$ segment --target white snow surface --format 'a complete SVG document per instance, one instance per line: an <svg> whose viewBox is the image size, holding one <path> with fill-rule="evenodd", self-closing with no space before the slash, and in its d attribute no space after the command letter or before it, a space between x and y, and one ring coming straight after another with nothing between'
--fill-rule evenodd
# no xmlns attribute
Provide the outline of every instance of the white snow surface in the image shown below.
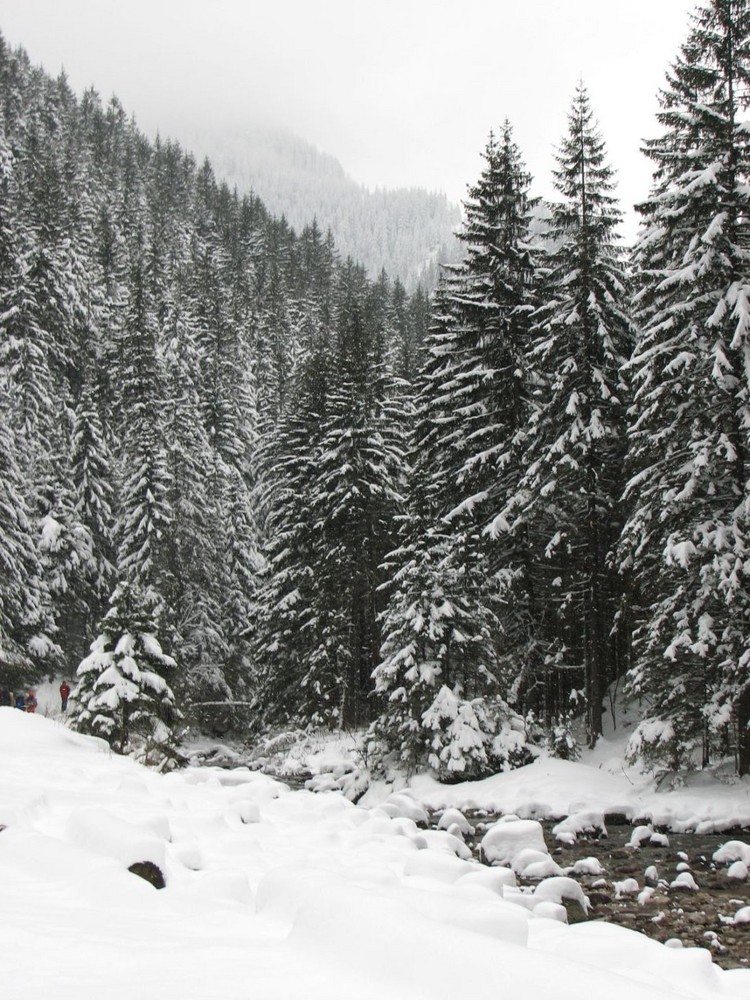
<svg viewBox="0 0 750 1000"><path fill-rule="evenodd" d="M444 831L420 831L412 818L353 805L338 792L291 791L278 781L248 770L188 769L163 776L110 752L104 742L72 733L54 720L0 707L0 853L0 935L4 948L2 996L11 1000L71 1000L103 995L109 1000L248 1000L319 1000L450 1000L467 994L473 1000L550 995L565 1000L595 995L617 1000L748 998L750 971L720 971L706 949L668 948L631 931L597 921L566 926L560 901L578 892L570 880L558 878L529 895L514 887L508 870L486 868L457 855L461 842ZM575 777L558 772L559 789L532 767L522 796L517 776L504 797L532 801L569 795ZM157 863L166 876L166 888L159 891L126 870L133 859ZM467 808L453 786L444 792ZM591 783L580 786L593 798Z"/></svg>
<svg viewBox="0 0 750 1000"><path fill-rule="evenodd" d="M697 772L681 776L681 787L672 788L637 768L627 766L624 761L627 731L621 738L600 738L594 751L586 752L580 761L567 761L543 755L527 766L478 781L444 785L427 774L417 775L410 780L410 791L427 808L438 811L450 808L483 810L505 814L514 814L523 819L567 818L560 830L574 832L584 826L583 818L590 822L609 813L621 813L631 820L647 820L652 834L655 827L665 827L676 833L689 832L708 834L733 828L750 826L750 778L738 779L731 775ZM374 783L360 801L361 805L374 805L384 800L392 790L391 786Z"/></svg>

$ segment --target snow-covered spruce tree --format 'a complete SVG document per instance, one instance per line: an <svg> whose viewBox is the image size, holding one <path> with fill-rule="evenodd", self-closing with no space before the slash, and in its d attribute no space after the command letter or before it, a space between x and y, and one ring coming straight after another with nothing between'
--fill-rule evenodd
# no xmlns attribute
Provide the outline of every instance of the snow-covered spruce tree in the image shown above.
<svg viewBox="0 0 750 1000"><path fill-rule="evenodd" d="M540 655L529 526L523 516L516 515L511 524L501 514L516 497L523 474L523 459L531 410L532 387L528 377L527 359L530 343L532 314L538 299L538 255L529 241L529 228L535 203L529 196L530 178L514 140L510 124L505 121L498 139L491 135L484 154L485 165L477 184L469 190L465 226L459 237L466 246L466 257L445 289L450 321L438 349L441 353L450 345L444 370L438 369L439 404L445 411L443 433L456 467L450 470L452 509L446 514L459 531L482 531L479 552L493 586L501 622L497 638L497 671L504 695L521 706L525 703Z"/></svg>
<svg viewBox="0 0 750 1000"><path fill-rule="evenodd" d="M315 593L313 566L316 540L309 511L309 496L315 476L328 379L327 343L322 339L318 346L312 346L291 380L289 411L273 434L269 431L262 440L259 460L261 507L267 543L264 549L267 566L257 593L253 647L260 697L267 723L285 723L299 720L305 699L301 686L311 641L308 624Z"/></svg>
<svg viewBox="0 0 750 1000"><path fill-rule="evenodd" d="M89 534L93 572L88 578L88 592L85 599L89 615L86 633L90 638L93 627L101 619L114 583L113 550L114 517L113 512L113 458L104 433L94 386L85 370L81 375L82 387L75 405L69 456L76 518Z"/></svg>
<svg viewBox="0 0 750 1000"><path fill-rule="evenodd" d="M466 204L466 226L460 235L467 246L466 259L443 280L437 295L417 404L418 420L413 442L415 472L403 545L387 559L394 573L384 625L383 659L374 674L378 690L389 699L376 727L383 739L411 766L427 760L441 772L470 775L523 760L515 737L508 738L512 713L504 699L523 685L534 643L525 524L518 517L513 527L495 517L517 493L529 407L529 390L524 377L535 276L534 254L527 241L530 207L529 180L507 122L499 142L491 135L484 153L485 167Z"/></svg>
<svg viewBox="0 0 750 1000"><path fill-rule="evenodd" d="M340 273L332 381L326 399L326 413L310 507L313 525L322 542L316 557L316 599L312 625L315 638L303 684L321 717L344 726L357 726L370 719L371 674L378 661L381 563L394 542L394 519L400 512L405 475L402 416L393 377L385 362L381 327L367 300L367 283L361 270L348 262Z"/></svg>
<svg viewBox="0 0 750 1000"><path fill-rule="evenodd" d="M270 719L353 726L369 719L371 678L380 643L378 586L382 581L380 566L385 553L392 545L394 516L398 512L404 475L400 398L386 363L378 318L368 303L368 285L361 271L349 262L339 272L333 326L324 323L325 309L311 325L308 345L290 382L287 411L275 434L265 433L261 480L269 573L259 594L255 649L261 677L262 699Z"/></svg>
<svg viewBox="0 0 750 1000"><path fill-rule="evenodd" d="M193 702L231 700L232 693L223 674L228 652L221 607L219 560L217 549L225 522L221 516L219 498L213 488L221 476L212 477L212 461L222 461L211 449L201 417L198 391L199 363L192 318L179 301L171 301L168 306L161 333L165 342L161 354L165 376L165 397L163 417L166 465L168 469L166 502L171 513L171 521L165 541L165 557L168 568L166 602L169 612L169 629L173 636L173 648L178 650L184 671L177 692Z"/></svg>
<svg viewBox="0 0 750 1000"><path fill-rule="evenodd" d="M127 404L120 462L122 471L122 491L117 528L117 565L120 578L136 584L157 603L159 620L165 617L168 580L167 539L172 528L173 514L168 501L172 483L163 425L164 379L163 365L157 349L157 321L147 287L147 278L141 257L146 250L142 242L133 262L131 294L123 334L123 352L126 360L123 372L123 396Z"/></svg>
<svg viewBox="0 0 750 1000"><path fill-rule="evenodd" d="M33 492L28 475L27 438L17 428L15 366L16 354L15 341L23 297L19 290L23 284L24 264L19 260L18 221L14 216L12 155L3 131L0 127L0 661L6 681L14 685L24 682L34 671L33 660L49 658L55 651L49 636L52 625L48 608L48 596L41 572L28 498Z"/></svg>
<svg viewBox="0 0 750 1000"><path fill-rule="evenodd" d="M167 678L175 671L175 661L163 653L156 636L155 605L136 585L125 582L117 586L90 653L77 668L78 682L74 690L71 717L73 726L80 731L103 737L119 753L132 753L149 762L161 764L168 760L176 740L175 728L180 718Z"/></svg>
<svg viewBox="0 0 750 1000"><path fill-rule="evenodd" d="M634 391L630 446L631 478L626 495L630 508L623 541L623 565L633 576L636 626L630 688L645 699L649 712L631 744L632 753L674 768L709 759L711 753L733 744L740 773L750 773L750 597L748 552L750 545L750 426L748 356L750 342L750 131L746 117L750 79L750 6L746 0L714 0L697 8L687 37L660 93L660 137L647 143L645 150L656 166L652 193L641 209L644 223L634 256L638 277L637 312L641 333L630 368Z"/></svg>
<svg viewBox="0 0 750 1000"><path fill-rule="evenodd" d="M612 549L619 535L618 508L625 443L623 386L619 370L630 352L633 336L624 263L616 232L620 217L604 145L595 123L585 88L579 84L568 118L568 130L558 149L554 183L563 200L551 205L547 260L540 290L541 304L534 316L534 340L526 360L535 389L524 460L524 474L517 493L499 518L511 525L521 516L530 526L529 538L533 553L536 601L544 609L544 661L538 709L548 724L568 710L570 692L584 687L587 703L587 736L592 745L602 730L602 701L607 685L621 670L612 633L618 602L618 576L612 565Z"/></svg>

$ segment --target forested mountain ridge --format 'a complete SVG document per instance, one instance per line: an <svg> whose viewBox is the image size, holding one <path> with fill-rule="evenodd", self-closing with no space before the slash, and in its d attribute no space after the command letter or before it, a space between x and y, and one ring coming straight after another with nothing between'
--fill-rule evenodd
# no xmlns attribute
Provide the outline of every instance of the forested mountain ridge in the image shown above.
<svg viewBox="0 0 750 1000"><path fill-rule="evenodd" d="M439 276L439 265L455 263L459 253L454 233L462 218L458 207L450 204L444 195L417 188L369 189L348 177L339 161L294 134L257 125L240 131L200 130L186 126L179 134L193 151L210 158L218 179L242 192L255 192L274 215L283 216L293 228L300 230L314 218L322 229L333 231L339 252L360 262L373 280L384 269L392 279L399 279L410 293L420 284L427 290L434 288Z"/></svg>

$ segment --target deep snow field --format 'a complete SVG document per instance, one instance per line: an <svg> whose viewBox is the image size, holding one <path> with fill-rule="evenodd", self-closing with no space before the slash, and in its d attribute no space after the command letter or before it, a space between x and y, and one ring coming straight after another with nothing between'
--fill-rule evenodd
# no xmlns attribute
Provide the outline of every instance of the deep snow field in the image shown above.
<svg viewBox="0 0 750 1000"><path fill-rule="evenodd" d="M574 764L544 760L520 771L446 789L421 778L406 792L373 786L358 807L336 792L293 791L270 777L244 769L191 768L162 776L110 752L105 743L72 733L54 718L0 710L0 857L0 931L2 1000L133 1000L277 1000L456 999L606 996L610 1000L668 997L749 997L750 971L718 969L707 950L664 946L632 931L595 921L567 926L561 900L580 891L569 879L545 878L533 893L515 889L512 867L529 861L521 852L540 848L537 825L528 818L497 824L486 835L487 856L510 867L489 868L468 860L458 832L419 829L405 814L418 815L422 806L501 806L528 816L544 804L560 814L610 806L656 809L686 822L734 817L750 822L750 782L662 792L636 785L627 773L611 774L603 760ZM136 861L152 861L164 872L167 887L159 891L126 869ZM738 924L750 914L739 909Z"/></svg>

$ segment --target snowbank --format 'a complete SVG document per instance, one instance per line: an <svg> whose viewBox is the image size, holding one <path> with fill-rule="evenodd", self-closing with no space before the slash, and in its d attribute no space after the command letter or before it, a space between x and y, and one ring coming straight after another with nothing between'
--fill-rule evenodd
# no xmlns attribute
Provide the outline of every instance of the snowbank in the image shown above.
<svg viewBox="0 0 750 1000"><path fill-rule="evenodd" d="M463 994L477 999L540 994L571 1000L592 992L616 1000L748 997L750 972L726 973L712 965L708 951L668 949L637 934L595 922L566 927L562 903L576 899L575 883L563 878L541 883L533 894L516 888L511 870L485 868L460 856L461 839L445 831L425 831L407 814L422 794L401 801L401 816L354 806L341 795L291 791L269 778L244 770L195 769L161 776L111 754L101 742L73 735L53 720L0 708L0 864L0 932L7 957L3 973L3 995L16 1000L73 1000L101 994L113 1000L158 996L163 1000L245 999L284 1000L304 994L307 1000L407 1000L451 1000ZM159 864L167 885L159 891L126 869L133 859ZM490 781L487 795L539 801L539 788L505 788ZM565 796L541 768L546 795L557 808Z"/></svg>

